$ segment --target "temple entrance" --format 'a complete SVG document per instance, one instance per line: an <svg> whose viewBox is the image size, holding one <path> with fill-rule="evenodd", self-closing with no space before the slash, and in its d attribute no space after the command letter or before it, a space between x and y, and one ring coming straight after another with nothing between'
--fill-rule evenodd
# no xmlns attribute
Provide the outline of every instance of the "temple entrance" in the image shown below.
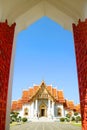
<svg viewBox="0 0 87 130"><path fill-rule="evenodd" d="M45 109L41 109L41 116L45 116Z"/></svg>
<svg viewBox="0 0 87 130"><path fill-rule="evenodd" d="M41 104L40 107L40 117L44 117L43 116L47 117L47 106L45 104Z"/></svg>

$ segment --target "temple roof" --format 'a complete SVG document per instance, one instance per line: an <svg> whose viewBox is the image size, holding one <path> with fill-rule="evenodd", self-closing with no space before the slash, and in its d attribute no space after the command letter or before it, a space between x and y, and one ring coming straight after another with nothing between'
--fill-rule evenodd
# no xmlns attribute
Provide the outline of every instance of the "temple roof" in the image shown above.
<svg viewBox="0 0 87 130"><path fill-rule="evenodd" d="M73 101L69 101L64 98L64 94L62 90L58 90L55 88L51 86L53 85L46 85L44 81L42 81L40 85L34 85L33 87L28 89L29 90L23 90L21 99L20 99L17 101L12 101L12 108L11 108L13 112L13 110L17 110L21 109L23 104L27 104L32 102L36 99L40 99L41 98L46 99L50 98L56 102L57 103L64 104L65 108L68 109L75 109L74 103ZM41 96L42 95L44 96Z"/></svg>
<svg viewBox="0 0 87 130"><path fill-rule="evenodd" d="M74 101L70 100L65 100L65 104L64 105L66 109L70 109L73 110L75 108Z"/></svg>
<svg viewBox="0 0 87 130"><path fill-rule="evenodd" d="M81 112L80 108L80 104L78 104L74 106L74 111L81 113L79 112Z"/></svg>

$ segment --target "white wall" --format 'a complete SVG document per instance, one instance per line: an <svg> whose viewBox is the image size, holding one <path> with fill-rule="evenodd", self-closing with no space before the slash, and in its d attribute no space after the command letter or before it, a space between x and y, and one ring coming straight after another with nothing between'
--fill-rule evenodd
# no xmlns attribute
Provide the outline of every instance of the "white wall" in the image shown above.
<svg viewBox="0 0 87 130"><path fill-rule="evenodd" d="M31 116L30 105L31 104L25 104L21 107L23 108L18 112L20 113L19 116L24 117L30 118L29 117ZM24 109L27 108L28 108L28 116L25 116L24 113Z"/></svg>
<svg viewBox="0 0 87 130"><path fill-rule="evenodd" d="M36 109L35 105L35 101L30 104L24 104L22 108L23 109L17 112L21 113L18 115L22 117L27 117L29 119L35 118L36 114L35 116L36 113L35 107ZM61 117L67 116L65 115L70 111L65 109L64 108L63 104L54 103L54 113L54 117L56 117L60 118L57 113L58 113L58 109L59 107L62 111L62 116ZM47 116L49 112L48 111L48 100L38 100L38 105L37 109L38 111L37 112L40 113L40 109L39 109L41 104L43 103L46 104L47 108ZM27 108L28 108L29 112L29 115L28 116L24 116L24 109ZM53 114L52 103L51 106L51 110L50 108L51 112L51 116L50 114L51 117ZM74 113L71 109L71 112L73 113L72 117L74 114Z"/></svg>

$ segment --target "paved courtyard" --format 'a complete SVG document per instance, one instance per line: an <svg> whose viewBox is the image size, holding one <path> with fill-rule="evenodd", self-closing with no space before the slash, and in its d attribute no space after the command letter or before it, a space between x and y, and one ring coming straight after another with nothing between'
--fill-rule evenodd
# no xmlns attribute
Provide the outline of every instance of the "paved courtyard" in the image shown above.
<svg viewBox="0 0 87 130"><path fill-rule="evenodd" d="M28 123L27 123L20 125L13 126L9 129L12 130L81 130L81 127L77 126L74 126L69 124L65 124L61 123L63 124L56 122L30 122Z"/></svg>

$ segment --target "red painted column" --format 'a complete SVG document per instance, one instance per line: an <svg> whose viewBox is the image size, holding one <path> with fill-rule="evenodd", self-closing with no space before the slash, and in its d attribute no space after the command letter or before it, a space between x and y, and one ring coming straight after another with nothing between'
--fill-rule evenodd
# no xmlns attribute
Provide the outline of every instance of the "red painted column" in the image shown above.
<svg viewBox="0 0 87 130"><path fill-rule="evenodd" d="M82 123L82 130L87 130L87 20L86 20L83 22L82 23L79 19L78 25L73 24L74 41L75 45L76 59L77 65L78 81L79 88L80 102L81 109Z"/></svg>
<svg viewBox="0 0 87 130"><path fill-rule="evenodd" d="M12 51L13 39L14 35L15 23L10 26L8 25L7 20L6 22L0 23L0 130L5 130L6 116L6 107L7 103L6 105L7 99L8 89L9 77L10 69L11 57Z"/></svg>

